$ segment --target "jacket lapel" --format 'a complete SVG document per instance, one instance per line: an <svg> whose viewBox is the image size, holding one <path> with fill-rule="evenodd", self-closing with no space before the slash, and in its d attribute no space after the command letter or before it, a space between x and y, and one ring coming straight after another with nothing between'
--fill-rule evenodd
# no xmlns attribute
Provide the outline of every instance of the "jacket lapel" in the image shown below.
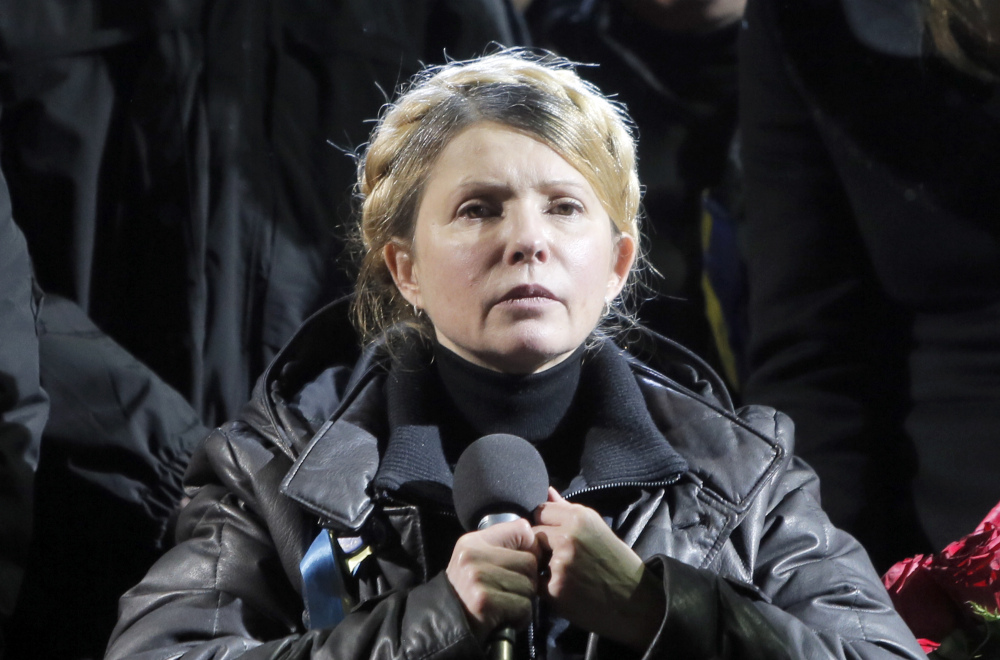
<svg viewBox="0 0 1000 660"><path fill-rule="evenodd" d="M382 379L377 378L369 381L343 413L323 425L296 461L282 482L281 492L342 532L358 532L374 507L369 494L369 486L379 466L378 442L376 432L382 422L377 418L377 412L384 410L384 396L382 390Z"/></svg>
<svg viewBox="0 0 1000 660"><path fill-rule="evenodd" d="M678 483L651 496L665 499L666 506L639 507L651 511L633 535L635 549L643 558L662 553L697 567L705 568L720 559L720 551L758 498L760 492L779 470L785 455L778 438L773 416L755 411L750 418L712 406L710 402L684 390L643 378L640 384L654 418L668 441L688 462L689 470ZM748 581L745 566L718 567L722 573Z"/></svg>

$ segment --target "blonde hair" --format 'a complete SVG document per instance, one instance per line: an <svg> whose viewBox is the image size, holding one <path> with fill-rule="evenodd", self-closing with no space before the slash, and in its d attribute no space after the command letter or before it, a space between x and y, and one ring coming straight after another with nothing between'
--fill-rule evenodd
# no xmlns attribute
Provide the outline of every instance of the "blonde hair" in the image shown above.
<svg viewBox="0 0 1000 660"><path fill-rule="evenodd" d="M383 259L383 250L391 240L412 240L418 207L427 178L444 147L462 131L477 122L493 122L521 131L553 149L587 179L619 232L632 236L638 246L640 189L636 169L635 144L632 123L622 106L606 98L597 88L579 78L570 61L550 55L536 56L517 48L425 70L411 81L393 104L386 107L358 166L358 191L361 202L357 241L361 255L354 307L355 322L364 340L370 341L392 325L404 321L429 331L425 316L420 320L399 292Z"/></svg>
<svg viewBox="0 0 1000 660"><path fill-rule="evenodd" d="M960 71L991 82L1000 81L1000 8L994 0L927 0L926 22L932 45L938 54Z"/></svg>

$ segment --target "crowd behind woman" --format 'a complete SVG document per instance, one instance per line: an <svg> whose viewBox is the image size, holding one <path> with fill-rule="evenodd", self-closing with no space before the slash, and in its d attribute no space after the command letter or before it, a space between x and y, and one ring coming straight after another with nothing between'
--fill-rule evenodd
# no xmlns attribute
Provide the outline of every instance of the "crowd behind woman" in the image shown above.
<svg viewBox="0 0 1000 660"><path fill-rule="evenodd" d="M182 471L209 428L234 415L257 377L310 312L351 285L340 269L341 233L328 231L351 223L346 180L353 167L328 145L358 145L386 90L441 53L471 57L492 40L512 45L526 40L525 24L511 3L419 2L378 14L364 2L337 16L289 6L263 13L242 5L237 22L223 1L164 10L95 11L85 29L36 3L19 4L2 26L2 165L10 183L11 209L0 205L0 269L4 299L1 352L4 474L0 620L15 615L9 657L98 657L114 616L114 598L172 543ZM739 230L749 275L751 345L745 363L751 375L738 397L788 411L797 423L796 451L820 472L824 506L835 524L858 536L880 570L907 554L935 549L968 530L996 500L997 373L998 247L998 94L1000 18L989 3L906 1L887 14L878 3L751 0L741 31L741 129L748 220ZM534 25L569 25L587 15L605 47L662 100L676 91L651 47L621 47L614 30L639 23L673 43L723 46L735 32L730 18L694 37L652 16L685 15L684 3L610 3L575 14L552 2L537 4ZM83 501L97 502L119 524L89 525ZM308 397L289 405L318 419L331 411ZM696 349L717 365L719 341L694 341ZM344 352L357 341L342 327ZM692 224L666 230L690 237ZM252 44L246 58L234 43ZM45 306L34 278L48 291ZM675 329L705 327L699 320Z"/></svg>

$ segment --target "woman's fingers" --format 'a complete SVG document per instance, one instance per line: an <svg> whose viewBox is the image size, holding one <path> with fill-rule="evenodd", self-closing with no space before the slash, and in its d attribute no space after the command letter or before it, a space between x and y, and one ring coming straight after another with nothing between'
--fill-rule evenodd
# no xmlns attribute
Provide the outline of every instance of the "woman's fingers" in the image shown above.
<svg viewBox="0 0 1000 660"><path fill-rule="evenodd" d="M595 510L563 500L556 491L550 491L548 499L535 513L537 526L533 528L524 520L498 525L462 536L456 545L446 572L466 611L470 625L480 640L485 640L492 631L504 626L521 627L530 621L533 597L537 593L549 600L557 613L584 629L601 634L641 650L655 632L664 610L665 600L658 582L647 575L642 561L625 543L619 540ZM539 585L539 568L542 555L547 556L546 579Z"/></svg>
<svg viewBox="0 0 1000 660"><path fill-rule="evenodd" d="M642 561L608 526L595 510L550 495L549 501L536 510L535 536L538 544L549 556L547 567L548 578L541 587L541 595L549 600L556 612L578 626L641 649L655 631L665 605L663 594L658 582L649 579Z"/></svg>
<svg viewBox="0 0 1000 660"><path fill-rule="evenodd" d="M492 545L505 547L516 550L522 550L535 553L536 544L534 532L529 521L521 519L512 522L497 524L472 534L479 534L481 539Z"/></svg>
<svg viewBox="0 0 1000 660"><path fill-rule="evenodd" d="M538 560L538 545L533 531L526 520L501 524L462 536L455 546L446 574L466 610L470 625L481 641L495 629L504 626L522 627L530 621L533 598L537 590Z"/></svg>
<svg viewBox="0 0 1000 660"><path fill-rule="evenodd" d="M530 623L534 593L530 586L523 588L525 584L515 579L511 581L491 582L474 582L465 584L461 590L457 584L456 589L466 610L470 626L480 641L484 641L495 630L507 626L521 628Z"/></svg>
<svg viewBox="0 0 1000 660"><path fill-rule="evenodd" d="M530 596L536 592L538 564L536 558L528 552L510 550L502 547L483 547L476 544L459 542L454 550L447 572L450 581L458 590L459 584L469 585L469 589L477 591L486 590L505 591Z"/></svg>
<svg viewBox="0 0 1000 660"><path fill-rule="evenodd" d="M537 543L549 554L548 569L550 576L545 587L547 594L561 610L563 602L589 596L602 597L610 583L622 582L642 568L642 560L613 533L597 512L592 509L563 500L546 502L536 512L537 525L535 531Z"/></svg>

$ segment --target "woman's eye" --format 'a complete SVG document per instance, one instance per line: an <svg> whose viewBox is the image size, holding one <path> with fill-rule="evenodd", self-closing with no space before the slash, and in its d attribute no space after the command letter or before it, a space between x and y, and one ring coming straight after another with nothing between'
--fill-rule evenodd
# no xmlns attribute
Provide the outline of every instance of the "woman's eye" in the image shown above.
<svg viewBox="0 0 1000 660"><path fill-rule="evenodd" d="M475 202L464 205L459 209L458 214L461 217L465 217L475 219L492 217L498 214L492 207L482 203Z"/></svg>
<svg viewBox="0 0 1000 660"><path fill-rule="evenodd" d="M562 200L554 203L550 208L550 212L559 215L569 216L579 214L583 212L583 207L579 202L567 200Z"/></svg>

